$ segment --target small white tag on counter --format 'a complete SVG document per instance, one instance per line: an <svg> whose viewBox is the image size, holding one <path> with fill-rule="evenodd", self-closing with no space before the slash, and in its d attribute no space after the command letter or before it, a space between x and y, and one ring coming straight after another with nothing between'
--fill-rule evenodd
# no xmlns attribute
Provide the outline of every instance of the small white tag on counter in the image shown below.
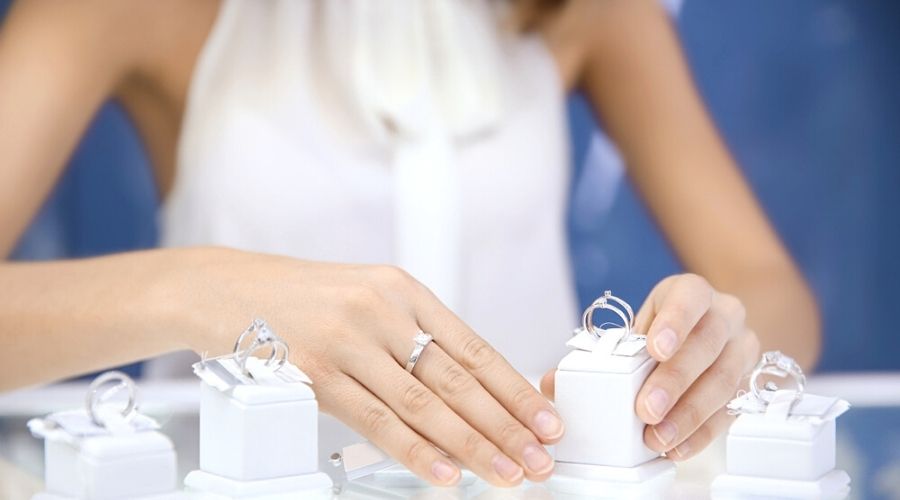
<svg viewBox="0 0 900 500"><path fill-rule="evenodd" d="M379 448L368 441L364 441L343 448L341 452L341 459L347 480L352 481L375 473L385 469L397 463L397 462Z"/></svg>

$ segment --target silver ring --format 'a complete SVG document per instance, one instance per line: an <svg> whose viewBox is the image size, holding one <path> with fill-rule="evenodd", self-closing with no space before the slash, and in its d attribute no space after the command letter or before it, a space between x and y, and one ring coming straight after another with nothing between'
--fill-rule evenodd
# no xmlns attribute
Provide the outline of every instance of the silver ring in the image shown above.
<svg viewBox="0 0 900 500"><path fill-rule="evenodd" d="M593 326L593 314L596 309L605 309L610 310L617 314L623 321L623 326L626 330L626 336L630 336L631 332L631 324L629 316L618 307L610 304L605 295L596 300L584 311L582 321L582 326L584 330L600 337L599 329ZM616 302L624 302L619 299L612 297Z"/></svg>
<svg viewBox="0 0 900 500"><path fill-rule="evenodd" d="M134 381L125 373L118 371L108 371L95 378L90 385L86 398L86 406L88 414L93 422L100 427L105 427L105 424L101 421L96 412L98 405L107 401L114 395L123 389L127 389L128 397L126 405L121 412L123 418L127 419L135 412L136 406L136 387ZM113 382L118 382L101 393L100 388Z"/></svg>
<svg viewBox="0 0 900 500"><path fill-rule="evenodd" d="M413 339L416 345L415 346L407 361L405 368L407 372L412 373L414 368L426 346L433 340L432 336L420 330Z"/></svg>
<svg viewBox="0 0 900 500"><path fill-rule="evenodd" d="M233 354L244 375L249 375L246 365L247 361L252 354L262 348L269 347L271 351L265 363L269 367L275 365L274 372L278 370L285 365L289 357L289 346L271 330L265 320L256 318L250 326L239 335L234 345ZM247 337L251 334L255 335L247 348L242 350L242 345Z"/></svg>
<svg viewBox="0 0 900 500"><path fill-rule="evenodd" d="M623 307L628 316L629 333L634 328L635 318L634 313L632 307L628 303L621 299L615 296L614 297L609 289L603 292L603 297L609 301L609 299Z"/></svg>
<svg viewBox="0 0 900 500"><path fill-rule="evenodd" d="M793 358L785 355L779 351L768 351L763 354L761 359L752 372L749 385L752 393L757 399L761 399L761 391L758 385L758 379L760 375L765 374L774 375L783 378L790 376L793 378L797 386L796 390L798 398L801 397L805 389L806 378L800 367Z"/></svg>

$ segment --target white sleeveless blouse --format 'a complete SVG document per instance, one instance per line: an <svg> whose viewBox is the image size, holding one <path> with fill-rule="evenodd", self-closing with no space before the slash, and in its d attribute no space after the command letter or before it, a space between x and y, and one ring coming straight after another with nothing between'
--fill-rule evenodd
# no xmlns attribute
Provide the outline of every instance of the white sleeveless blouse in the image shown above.
<svg viewBox="0 0 900 500"><path fill-rule="evenodd" d="M319 261L397 264L418 278L522 372L533 377L553 367L564 353L564 342L578 318L564 223L570 162L564 91L554 61L539 37L504 33L495 5L485 0L452 0L377 2L366 0L225 0L194 71L179 143L175 184L160 213L163 246L217 245Z"/></svg>

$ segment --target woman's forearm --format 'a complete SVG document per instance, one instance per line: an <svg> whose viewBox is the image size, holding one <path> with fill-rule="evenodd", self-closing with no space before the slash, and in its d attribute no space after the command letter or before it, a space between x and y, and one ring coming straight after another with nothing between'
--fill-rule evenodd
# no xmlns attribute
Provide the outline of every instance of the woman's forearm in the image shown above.
<svg viewBox="0 0 900 500"><path fill-rule="evenodd" d="M90 259L28 263L0 263L0 391L59 379L134 361L173 351L192 347L200 333L188 324L191 316L184 311L189 271L218 250L191 249L145 251Z"/></svg>
<svg viewBox="0 0 900 500"><path fill-rule="evenodd" d="M763 351L778 349L795 358L805 371L814 368L819 358L821 346L821 324L818 306L811 292L795 268L748 271L738 275L710 280L720 288L733 294L741 299L747 309L747 324L757 333Z"/></svg>

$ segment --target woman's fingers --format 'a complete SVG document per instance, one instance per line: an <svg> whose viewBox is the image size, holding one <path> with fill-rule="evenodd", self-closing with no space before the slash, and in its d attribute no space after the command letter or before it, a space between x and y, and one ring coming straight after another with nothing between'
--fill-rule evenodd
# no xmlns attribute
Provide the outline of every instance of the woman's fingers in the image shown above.
<svg viewBox="0 0 900 500"><path fill-rule="evenodd" d="M678 400L707 368L715 362L732 334L730 325L724 317L712 312L703 317L675 355L657 366L645 382L636 400L635 411L646 424L658 424Z"/></svg>
<svg viewBox="0 0 900 500"><path fill-rule="evenodd" d="M647 343L650 354L659 361L666 361L673 356L696 325L711 307L715 291L703 277L691 274L683 274L664 282L650 295L650 303L646 306L651 308L649 313L652 319L647 330ZM646 322L648 313L645 306L638 314L642 322Z"/></svg>
<svg viewBox="0 0 900 500"><path fill-rule="evenodd" d="M435 340L447 354L468 372L512 415L529 429L545 444L556 443L564 434L564 424L551 404L494 349L470 329L450 311L430 294L417 308L417 320L423 329L433 335Z"/></svg>
<svg viewBox="0 0 900 500"><path fill-rule="evenodd" d="M543 395L552 401L555 399L555 376L556 370L552 369L545 373L542 377L540 381L540 390Z"/></svg>
<svg viewBox="0 0 900 500"><path fill-rule="evenodd" d="M378 447L397 459L418 476L424 478L434 485L449 486L457 483L461 476L459 468L447 457L437 450L434 446L404 423L387 405L350 377L339 373L335 373L317 383L317 398L323 409L348 424L358 432L368 437Z"/></svg>
<svg viewBox="0 0 900 500"><path fill-rule="evenodd" d="M408 426L489 482L501 486L517 485L524 477L524 470L493 443L456 413L440 398L422 383L398 365L397 361L382 351L352 360L346 370L393 410Z"/></svg>
<svg viewBox="0 0 900 500"><path fill-rule="evenodd" d="M755 336L749 333L734 339L726 345L718 359L703 373L658 424L646 427L645 442L652 450L667 451L677 446L690 436L714 413L722 408L733 396L748 367L748 359L755 356L754 346L758 346Z"/></svg>
<svg viewBox="0 0 900 500"><path fill-rule="evenodd" d="M423 352L413 371L413 375L429 388L454 411L521 466L530 480L545 480L553 470L553 460L535 435L512 415L468 372L445 353L437 343L433 341Z"/></svg>
<svg viewBox="0 0 900 500"><path fill-rule="evenodd" d="M717 411L690 436L673 449L667 452L667 456L677 461L682 461L690 458L705 448L710 444L723 432L730 426L736 417L729 414L727 408L722 408Z"/></svg>

